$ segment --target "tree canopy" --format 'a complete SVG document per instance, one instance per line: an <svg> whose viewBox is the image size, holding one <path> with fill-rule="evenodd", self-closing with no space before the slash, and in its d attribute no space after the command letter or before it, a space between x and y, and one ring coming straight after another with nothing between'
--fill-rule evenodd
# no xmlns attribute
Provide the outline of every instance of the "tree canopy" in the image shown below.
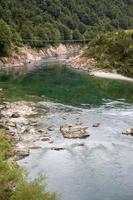
<svg viewBox="0 0 133 200"><path fill-rule="evenodd" d="M45 42L39 43L39 45L46 45L46 42L53 40L56 44L61 40L70 40L72 39L77 40L82 39L90 40L95 37L99 33L103 33L108 31L112 31L122 29L129 29L133 27L133 9L132 0L68 0L18 0L11 0L13 1L5 0L0 0L0 18L5 22L6 26L5 30L10 30L13 34L17 35L17 40L22 40L26 43L32 45L31 40L37 41L33 44L38 46L38 40L42 40ZM1 47L3 51L7 47L5 47ZM10 41L12 42L13 38Z"/></svg>

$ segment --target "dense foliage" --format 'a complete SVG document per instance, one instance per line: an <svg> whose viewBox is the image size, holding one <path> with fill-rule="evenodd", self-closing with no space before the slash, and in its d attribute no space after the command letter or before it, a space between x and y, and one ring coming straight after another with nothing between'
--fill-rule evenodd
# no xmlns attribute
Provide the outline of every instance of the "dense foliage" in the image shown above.
<svg viewBox="0 0 133 200"><path fill-rule="evenodd" d="M89 57L95 58L97 61L97 66L101 68L107 69L112 71L114 69L119 73L124 74L124 75L133 77L133 30L126 30L128 31L124 31L114 32L98 35L97 36L95 39L90 42L88 49L85 50L84 55L84 56Z"/></svg>
<svg viewBox="0 0 133 200"><path fill-rule="evenodd" d="M0 200L55 200L57 199L55 194L50 194L52 193L47 192L46 187L45 188L42 184L42 180L40 179L30 182L27 181L21 169L15 164L13 164L7 161L7 158L13 154L13 150L11 146L11 142L9 137L4 133L1 130L0 133Z"/></svg>
<svg viewBox="0 0 133 200"><path fill-rule="evenodd" d="M6 27L5 28L6 32L5 37L9 36L9 41L5 38L0 39L0 51L2 54L7 52L8 54L11 47L11 43L21 43L21 37L25 43L29 43L34 46L45 46L46 42L57 43L63 40L85 40L83 39L89 40L94 37L97 33L101 32L112 31L118 29L127 29L133 27L133 11L132 0L67 0L10 0L0 0L0 19L5 20L0 22L0 36L2 33L2 28ZM14 37L11 37L11 32ZM3 47L3 41L5 42ZM42 41L39 40L44 40L44 42Z"/></svg>

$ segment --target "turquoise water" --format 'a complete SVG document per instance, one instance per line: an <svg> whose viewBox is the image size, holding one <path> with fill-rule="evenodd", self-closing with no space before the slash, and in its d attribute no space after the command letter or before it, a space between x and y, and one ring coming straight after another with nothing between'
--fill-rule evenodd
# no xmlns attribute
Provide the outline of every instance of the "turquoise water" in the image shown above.
<svg viewBox="0 0 133 200"><path fill-rule="evenodd" d="M39 97L43 97L51 99L54 101L79 106L84 105L98 106L105 103L105 101L112 100L124 100L127 102L133 102L133 83L124 81L110 80L93 77L83 73L76 72L67 68L65 65L59 62L44 62L39 67L34 68L27 66L20 68L12 68L1 71L0 80L0 85L4 90L6 97L13 100L20 99L25 99L32 95Z"/></svg>
<svg viewBox="0 0 133 200"><path fill-rule="evenodd" d="M19 100L32 100L36 101L36 105L43 110L45 114L38 120L39 126L49 134L53 143L38 141L36 145L41 147L37 150L31 150L30 156L18 162L19 165L26 167L29 171L29 178L33 179L41 173L47 176L47 182L48 190L55 192L60 195L60 200L133 200L133 137L121 135L121 133L129 128L133 128L133 82L103 79L90 76L84 73L78 72L71 70L59 61L53 60L49 60L34 67L30 65L17 68L13 68L5 69L0 71L0 88L3 88L0 97L6 97L6 99L14 101ZM79 123L88 128L90 138L73 140L64 139L60 132L60 126L70 125L74 126ZM61 147L65 149L61 151L54 151L53 147ZM100 127L96 128L91 127L95 123L100 123ZM53 126L53 131L49 132L47 128Z"/></svg>

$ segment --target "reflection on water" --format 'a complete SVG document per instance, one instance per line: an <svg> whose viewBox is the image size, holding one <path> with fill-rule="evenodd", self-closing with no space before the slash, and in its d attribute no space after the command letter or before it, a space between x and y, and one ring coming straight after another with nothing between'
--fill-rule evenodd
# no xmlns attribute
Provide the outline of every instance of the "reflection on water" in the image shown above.
<svg viewBox="0 0 133 200"><path fill-rule="evenodd" d="M133 83L123 81L102 79L90 76L86 74L73 71L69 69L60 62L51 60L51 63L48 59L48 62L43 62L38 66L27 65L25 67L1 70L0 73L0 88L3 88L3 92L5 97L12 100L25 99L30 95L41 97L42 102L36 104L44 111L45 115L38 120L41 128L48 132L48 127L53 126L53 131L49 132L53 143L39 141L37 144L42 148L38 150L32 150L30 156L18 162L22 166L29 168L29 178L35 178L40 171L47 176L48 189L61 194L61 200L133 200L133 137L123 135L120 133L128 128L133 127ZM59 130L61 125L67 125L70 124L74 125L79 124L89 127L90 138L73 140L64 139ZM65 149L61 151L51 150L52 147L61 147ZM91 127L95 123L101 123L98 128Z"/></svg>
<svg viewBox="0 0 133 200"><path fill-rule="evenodd" d="M0 87L4 88L5 93L6 97L14 100L18 98L26 98L27 95L33 95L41 97L44 97L55 100L62 103L74 105L88 107L88 105L95 105L93 106L104 104L104 102L111 99L112 100L121 99L121 101L125 100L128 102L133 102L133 83L117 80L110 80L93 77L83 73L76 72L67 68L60 62L51 60L51 63L48 59L48 63L47 61L41 63L40 66L36 66L28 65L24 67L12 69L6 70L0 72Z"/></svg>
<svg viewBox="0 0 133 200"><path fill-rule="evenodd" d="M114 102L110 102L97 108L86 109L73 107L51 102L42 102L38 104L43 108L47 110L47 114L39 120L41 127L47 131L47 127L53 126L53 131L49 132L54 143L50 144L47 142L41 142L36 143L42 147L40 150L34 150L29 157L19 161L19 164L28 168L30 173L29 178L35 178L39 172L47 176L48 189L56 192L61 195L61 200L102 200L133 200L133 195L132 191L133 187L133 137L128 137L121 134L122 131L133 126L133 106L124 103L117 107L116 105L120 103L116 101ZM86 139L69 140L63 138L59 130L60 125L70 124L74 125L78 123L81 123L89 128L90 137ZM52 147L61 147L65 150L59 151L51 150ZM95 122L100 122L100 127L96 128L92 127Z"/></svg>

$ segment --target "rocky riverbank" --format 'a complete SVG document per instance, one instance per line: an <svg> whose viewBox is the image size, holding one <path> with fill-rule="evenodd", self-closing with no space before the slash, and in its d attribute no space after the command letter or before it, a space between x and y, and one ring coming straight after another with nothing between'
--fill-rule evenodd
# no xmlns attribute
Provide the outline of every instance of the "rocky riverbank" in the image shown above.
<svg viewBox="0 0 133 200"><path fill-rule="evenodd" d="M36 104L32 102L20 101L17 102L13 102L13 103L8 102L4 102L0 106L0 130L2 130L11 136L13 145L15 150L15 156L12 161L15 161L24 158L24 157L29 156L31 148L32 149L36 149L41 148L41 147L38 142L47 142L47 148L58 151L66 149L65 148L65 146L54 144L54 142L52 138L52 134L55 134L55 130L54 126L45 126L43 130L41 127L39 121L41 117L45 117L42 115L42 111L41 107L38 106L41 104ZM90 131L88 126L84 126L83 124L75 125L68 125L67 122L65 126L61 126L61 125L57 127L58 132L61 133L64 138L69 139L84 139L90 136L91 136ZM125 135L129 135L133 136L133 129L129 129L121 134ZM100 123L96 123L91 126L97 129L100 125ZM83 145L83 143L75 142L75 146ZM45 108L44 106L43 111Z"/></svg>
<svg viewBox="0 0 133 200"><path fill-rule="evenodd" d="M117 73L116 70L111 71L113 72L108 72L106 69L106 71L102 69L103 70L96 68L96 63L95 59L92 58L82 57L82 50L80 54L80 55L70 57L70 58L66 60L66 63L72 68L77 70L86 72L93 76L102 77L100 78L116 79L129 81L133 82L133 78L130 78Z"/></svg>
<svg viewBox="0 0 133 200"><path fill-rule="evenodd" d="M82 53L81 51L81 55L79 55L73 56L66 60L66 63L72 68L83 71L90 73L95 70L95 63L96 63L94 59L90 59L83 57L81 57Z"/></svg>
<svg viewBox="0 0 133 200"><path fill-rule="evenodd" d="M118 79L122 80L133 81L133 79L131 78L126 77L116 73L116 71L109 72L101 70L96 68L96 63L95 59L91 58L82 57L83 51L86 47L81 45L65 45L61 44L57 47L50 46L49 48L35 49L29 47L25 47L17 48L17 50L13 52L11 56L9 57L0 57L0 68L11 67L18 67L22 66L22 68L25 64L29 64L33 65L35 63L39 63L44 59L53 57L57 57L63 59L66 64L70 67L77 70L86 72L90 74L91 75L103 78Z"/></svg>
<svg viewBox="0 0 133 200"><path fill-rule="evenodd" d="M40 144L39 147L37 141L47 142L51 144L50 149L53 150L62 150L65 148L63 147L56 147L51 139L50 133L55 130L54 129L53 127L45 127L45 129L41 129L40 127L39 120L41 118L42 112L41 108L37 107L36 103L30 102L22 101L19 101L15 102L2 102L4 103L0 105L0 130L2 130L11 136L13 145L15 150L15 156L12 160L18 160L23 158L29 155L31 149L36 149L41 148ZM63 127L63 126L59 127L59 132L63 134L61 135L65 138L74 139L80 138L79 139L85 138L89 136L89 134L86 130L88 128L81 125L77 126L72 125L70 126ZM79 145L78 142L77 145Z"/></svg>
<svg viewBox="0 0 133 200"><path fill-rule="evenodd" d="M51 46L48 48L34 49L29 47L25 47L17 48L18 49L14 51L10 57L0 57L0 67L3 68L1 67L18 66L22 66L27 63L35 62L40 61L45 58L54 57L59 57L63 58L67 56L72 55L76 52L76 53L81 51L82 47L81 45L67 45L59 44L61 45L54 47L55 46Z"/></svg>
<svg viewBox="0 0 133 200"><path fill-rule="evenodd" d="M7 133L12 137L12 141L15 148L16 153L14 154L16 155L14 159L17 160L29 155L30 151L30 149L33 149L38 148L35 143L39 140L49 140L49 137L47 133L43 130L39 128L37 121L38 115L39 117L39 112L35 106L35 104L31 102L30 102L21 101L12 103L6 102L0 106L0 129L4 130Z"/></svg>

